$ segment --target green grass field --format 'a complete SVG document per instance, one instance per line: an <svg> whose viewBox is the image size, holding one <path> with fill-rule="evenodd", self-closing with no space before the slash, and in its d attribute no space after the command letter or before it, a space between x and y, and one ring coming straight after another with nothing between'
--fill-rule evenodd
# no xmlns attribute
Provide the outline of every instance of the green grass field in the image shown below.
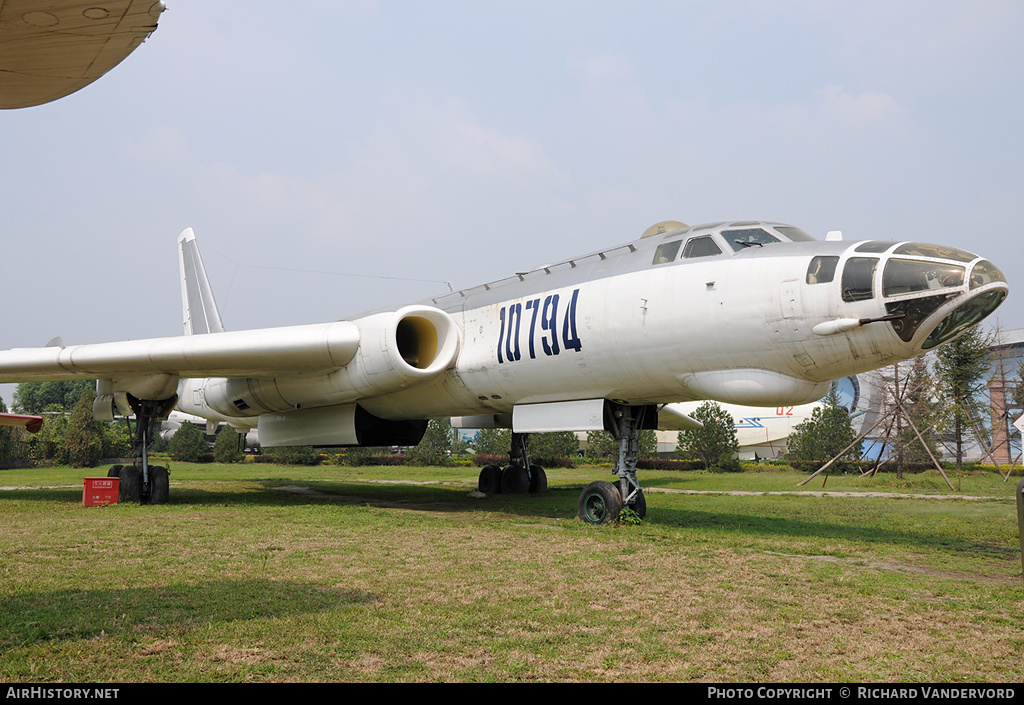
<svg viewBox="0 0 1024 705"><path fill-rule="evenodd" d="M1024 594L1012 479L1006 483L990 472L952 477L963 495L981 499L914 499L903 494L953 495L937 473L869 478L835 476L797 488L804 475L788 471L723 474L646 472L648 518L641 526L587 526L575 519L578 490L592 479L611 478L606 467L550 471L547 495L470 497L478 471L470 468L302 468L172 464L170 505L81 507L82 471L66 468L0 471L0 681L858 681L1021 682L1024 678ZM821 492L886 492L888 497L815 496ZM731 491L782 492L787 494L733 495Z"/></svg>

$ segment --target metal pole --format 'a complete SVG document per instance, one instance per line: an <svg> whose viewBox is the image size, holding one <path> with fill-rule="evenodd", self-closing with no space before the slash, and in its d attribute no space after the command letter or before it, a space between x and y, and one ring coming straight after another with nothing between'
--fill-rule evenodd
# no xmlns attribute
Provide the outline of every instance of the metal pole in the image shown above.
<svg viewBox="0 0 1024 705"><path fill-rule="evenodd" d="M1022 579L1024 579L1024 478L1018 485L1016 491L1016 501L1019 529L1019 535L1021 547L1022 573Z"/></svg>

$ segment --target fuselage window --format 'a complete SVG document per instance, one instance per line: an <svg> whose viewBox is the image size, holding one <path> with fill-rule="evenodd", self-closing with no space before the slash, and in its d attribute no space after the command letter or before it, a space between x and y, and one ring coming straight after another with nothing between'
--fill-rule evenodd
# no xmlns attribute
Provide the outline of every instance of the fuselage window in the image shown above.
<svg viewBox="0 0 1024 705"><path fill-rule="evenodd" d="M839 256L817 256L812 259L807 271L806 278L806 283L811 284L818 284L832 282L834 278L835 271L839 260Z"/></svg>
<svg viewBox="0 0 1024 705"><path fill-rule="evenodd" d="M657 247L652 264L660 264L674 261L679 251L681 240L661 244Z"/></svg>
<svg viewBox="0 0 1024 705"><path fill-rule="evenodd" d="M894 241L868 241L858 245L855 249L856 252L871 253L879 253L884 252L896 244Z"/></svg>
<svg viewBox="0 0 1024 705"><path fill-rule="evenodd" d="M694 237L687 241L683 253L683 258L697 258L722 254L722 251L712 238L711 236Z"/></svg>
<svg viewBox="0 0 1024 705"><path fill-rule="evenodd" d="M816 241L816 239L801 229L793 226L781 226L777 225L773 228L794 242L811 242Z"/></svg>
<svg viewBox="0 0 1024 705"><path fill-rule="evenodd" d="M918 292L963 286L965 267L957 265L936 262L890 259L885 266L883 273L883 295L889 297Z"/></svg>
<svg viewBox="0 0 1024 705"><path fill-rule="evenodd" d="M953 247L928 244L926 243L904 243L895 250L893 254L948 259L967 263L977 259L976 255Z"/></svg>
<svg viewBox="0 0 1024 705"><path fill-rule="evenodd" d="M853 257L846 262L842 276L842 297L844 301L851 302L871 299L873 295L873 281L878 262L878 258Z"/></svg>
<svg viewBox="0 0 1024 705"><path fill-rule="evenodd" d="M975 264L971 271L970 282L970 288L973 289L986 284L994 282L1005 282L1006 280L1001 271L990 262L986 260L982 260Z"/></svg>
<svg viewBox="0 0 1024 705"><path fill-rule="evenodd" d="M721 233L734 251L739 251L746 248L753 247L757 247L780 242L778 238L770 234L766 231L760 228L749 228L751 229L729 230Z"/></svg>

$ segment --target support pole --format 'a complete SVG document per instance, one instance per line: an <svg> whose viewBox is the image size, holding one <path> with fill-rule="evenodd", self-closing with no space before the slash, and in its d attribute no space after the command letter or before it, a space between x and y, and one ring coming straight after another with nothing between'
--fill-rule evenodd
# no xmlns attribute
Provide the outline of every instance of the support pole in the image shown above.
<svg viewBox="0 0 1024 705"><path fill-rule="evenodd" d="M1019 529L1019 536L1021 547L1022 573L1022 579L1024 579L1024 480L1023 478L1016 488L1016 501Z"/></svg>

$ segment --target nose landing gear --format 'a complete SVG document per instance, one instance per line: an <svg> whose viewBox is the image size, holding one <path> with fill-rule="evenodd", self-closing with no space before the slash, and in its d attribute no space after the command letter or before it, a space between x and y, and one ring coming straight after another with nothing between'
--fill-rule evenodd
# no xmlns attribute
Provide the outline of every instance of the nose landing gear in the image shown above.
<svg viewBox="0 0 1024 705"><path fill-rule="evenodd" d="M612 472L618 476L617 482L597 481L590 484L581 493L578 503L578 516L585 523L600 525L616 521L624 508L629 508L641 518L646 516L646 501L635 472L639 454L639 432L642 427L645 415L650 407L634 407L615 405L612 414L615 421L612 432L619 444L619 454Z"/></svg>

